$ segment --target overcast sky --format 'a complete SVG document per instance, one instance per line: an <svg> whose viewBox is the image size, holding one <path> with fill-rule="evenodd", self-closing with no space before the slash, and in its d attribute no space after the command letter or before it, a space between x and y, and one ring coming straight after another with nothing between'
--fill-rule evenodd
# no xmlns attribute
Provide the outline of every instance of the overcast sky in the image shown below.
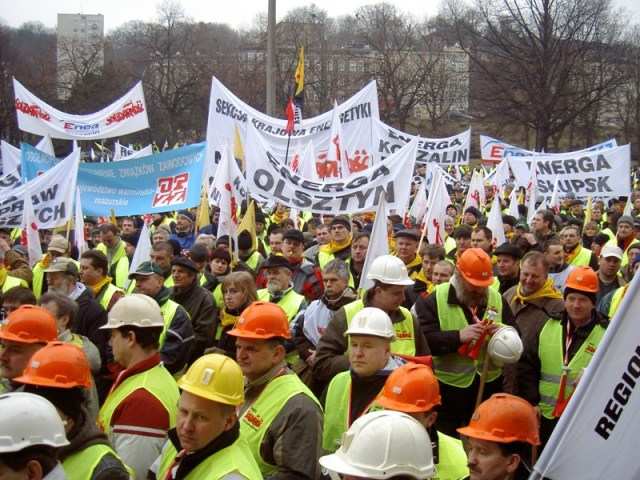
<svg viewBox="0 0 640 480"><path fill-rule="evenodd" d="M56 13L84 13L91 14L102 13L105 18L105 29L107 33L111 30L130 20L155 20L157 0L0 0L0 19L11 26L16 27L27 21L39 21L48 27L56 27ZM267 10L268 0L179 0L187 15L197 21L227 23L237 28L250 26L257 14ZM437 13L441 0L386 0L402 10L420 17ZM353 12L357 7L378 2L374 0L319 0L315 3L328 11L329 16L335 17ZM640 0L613 0L614 5L626 8L632 23L640 23ZM313 3L303 0L277 0L277 13L279 19L290 9Z"/></svg>

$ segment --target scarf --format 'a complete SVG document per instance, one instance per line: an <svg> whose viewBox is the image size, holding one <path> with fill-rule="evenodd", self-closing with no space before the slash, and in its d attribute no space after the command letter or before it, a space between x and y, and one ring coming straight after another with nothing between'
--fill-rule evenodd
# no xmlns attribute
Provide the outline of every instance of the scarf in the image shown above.
<svg viewBox="0 0 640 480"><path fill-rule="evenodd" d="M515 294L512 300L513 305L518 301L523 304L534 300L543 298L558 299L562 299L562 295L559 291L554 288L553 281L551 278L547 278L543 286L537 291L532 294L527 296L523 294L521 288L522 288L520 283L517 285Z"/></svg>
<svg viewBox="0 0 640 480"><path fill-rule="evenodd" d="M423 270L421 269L420 271L413 276L413 280L417 283L417 282L421 282L425 285L427 293L431 293L434 287L432 282L426 279L426 277Z"/></svg>
<svg viewBox="0 0 640 480"><path fill-rule="evenodd" d="M352 234L350 233L347 238L342 242L336 242L332 241L327 244L320 246L320 251L327 253L334 254L347 248L351 245L352 239Z"/></svg>
<svg viewBox="0 0 640 480"><path fill-rule="evenodd" d="M235 325L239 317L239 315L234 315L230 313L229 313L224 309L221 316L220 321L222 327L226 327L231 325Z"/></svg>
<svg viewBox="0 0 640 480"><path fill-rule="evenodd" d="M574 250L568 253L565 252L565 261L567 264L571 264L571 263L580 253L583 247L579 244L574 248Z"/></svg>
<svg viewBox="0 0 640 480"><path fill-rule="evenodd" d="M48 253L44 254L40 261L40 263L43 268L47 268L51 263L53 259L52 255Z"/></svg>
<svg viewBox="0 0 640 480"><path fill-rule="evenodd" d="M3 266L1 267L0 268L0 285L4 285L5 282L8 275L7 269Z"/></svg>
<svg viewBox="0 0 640 480"><path fill-rule="evenodd" d="M95 297L96 297L103 287L112 281L112 277L107 276L94 285L88 285L94 296Z"/></svg>

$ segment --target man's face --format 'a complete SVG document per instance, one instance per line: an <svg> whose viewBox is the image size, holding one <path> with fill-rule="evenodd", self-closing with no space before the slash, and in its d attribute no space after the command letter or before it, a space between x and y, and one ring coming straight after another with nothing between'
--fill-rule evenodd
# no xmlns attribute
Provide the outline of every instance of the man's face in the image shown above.
<svg viewBox="0 0 640 480"><path fill-rule="evenodd" d="M256 230L256 234L259 235L264 231L265 225L263 222L256 221L255 226Z"/></svg>
<svg viewBox="0 0 640 480"><path fill-rule="evenodd" d="M489 254L491 251L492 245L490 240L486 236L485 232L482 230L478 230L471 233L471 241L472 247L476 248L480 248Z"/></svg>
<svg viewBox="0 0 640 480"><path fill-rule="evenodd" d="M0 376L8 379L12 379L21 375L26 367L32 355L45 345L37 342L33 344L16 342L5 340L0 340Z"/></svg>
<svg viewBox="0 0 640 480"><path fill-rule="evenodd" d="M401 259L405 264L407 264L414 260L416 256L418 246L418 242L411 238L405 237L400 237L396 239L396 253L397 257Z"/></svg>
<svg viewBox="0 0 640 480"><path fill-rule="evenodd" d="M46 275L48 287L49 291L60 293L64 295L68 295L72 290L75 283L69 276L62 272L47 272Z"/></svg>
<svg viewBox="0 0 640 480"><path fill-rule="evenodd" d="M617 236L622 239L626 239L633 235L633 229L631 225L625 222L618 224L617 231Z"/></svg>
<svg viewBox="0 0 640 480"><path fill-rule="evenodd" d="M152 250L150 254L150 258L152 262L159 266L164 272L170 272L171 268L172 255L168 251L164 250Z"/></svg>
<svg viewBox="0 0 640 480"><path fill-rule="evenodd" d="M450 235L453 233L454 227L454 222L451 220L445 220L444 224L445 232L448 234L446 235Z"/></svg>
<svg viewBox="0 0 640 480"><path fill-rule="evenodd" d="M518 261L510 255L499 254L501 255L497 255L497 266L498 274L503 277L515 277L518 273Z"/></svg>
<svg viewBox="0 0 640 480"><path fill-rule="evenodd" d="M174 281L175 287L181 288L185 288L191 286L195 281L197 274L191 270L183 267L179 265L173 265L171 268L171 274Z"/></svg>
<svg viewBox="0 0 640 480"><path fill-rule="evenodd" d="M131 234L135 232L135 225L132 219L124 219L122 223L122 232L125 234Z"/></svg>
<svg viewBox="0 0 640 480"><path fill-rule="evenodd" d="M388 313L396 311L405 301L405 287L401 285L379 285L375 288L373 300L374 306L383 310Z"/></svg>
<svg viewBox="0 0 640 480"><path fill-rule="evenodd" d="M474 216L471 212L467 212L463 214L463 223L470 225L474 225L477 223L477 219L475 215Z"/></svg>
<svg viewBox="0 0 640 480"><path fill-rule="evenodd" d="M569 318L575 326L579 327L585 324L591 319L591 315L594 308L594 305L588 297L579 293L572 292L568 294L565 299L565 308Z"/></svg>
<svg viewBox="0 0 640 480"><path fill-rule="evenodd" d="M446 213L448 216L455 217L457 216L457 211L455 207L454 206L450 206L446 208Z"/></svg>
<svg viewBox="0 0 640 480"><path fill-rule="evenodd" d="M352 243L351 250L351 257L353 262L358 263L362 263L365 261L366 255L368 249L369 241L369 237L362 237Z"/></svg>
<svg viewBox="0 0 640 480"><path fill-rule="evenodd" d="M132 332L129 332L125 337L118 329L112 329L110 332L110 337L109 344L111 347L113 354L114 361L124 367L127 367L129 363L131 348L130 346L133 341L130 337Z"/></svg>
<svg viewBox="0 0 640 480"><path fill-rule="evenodd" d="M265 274L267 282L267 287L270 292L281 292L288 288L291 278L291 272L288 268L284 267L272 267L265 269Z"/></svg>
<svg viewBox="0 0 640 480"><path fill-rule="evenodd" d="M304 244L296 240L290 239L288 238L283 241L282 249L284 256L288 259L294 260L298 260L302 258L304 251Z"/></svg>
<svg viewBox="0 0 640 480"><path fill-rule="evenodd" d="M517 469L521 458L517 455L513 454L505 456L499 446L494 442L479 439L469 438L465 445L467 452L470 475L470 480L503 480L509 478Z"/></svg>
<svg viewBox="0 0 640 480"><path fill-rule="evenodd" d="M101 232L101 242L104 243L107 247L111 248L115 246L117 242L117 236L111 231L103 231L105 232Z"/></svg>
<svg viewBox="0 0 640 480"><path fill-rule="evenodd" d="M42 303L41 306L51 313L51 314L55 319L58 333L65 331L68 327L69 319L67 315L63 316L59 316L58 306L55 302L49 301L51 302Z"/></svg>
<svg viewBox="0 0 640 480"><path fill-rule="evenodd" d="M488 293L488 287L478 287L473 285L466 281L461 276L459 277L461 290L459 297L460 297L461 303L469 307L474 307L486 304Z"/></svg>
<svg viewBox="0 0 640 480"><path fill-rule="evenodd" d="M191 221L186 217L183 215L178 215L176 222L176 232L187 233L192 231L193 225Z"/></svg>
<svg viewBox="0 0 640 480"><path fill-rule="evenodd" d="M571 215L578 217L578 216L582 216L583 211L582 206L581 204L576 203L571 206L570 211Z"/></svg>
<svg viewBox="0 0 640 480"><path fill-rule="evenodd" d="M229 430L235 422L235 413L221 404L192 394L186 391L182 391L179 401L176 423L176 432L182 447L189 453L199 451L221 435L225 431Z"/></svg>
<svg viewBox="0 0 640 480"><path fill-rule="evenodd" d="M593 208L592 213L592 218L591 216L592 221L599 222L602 218L602 211L598 208Z"/></svg>
<svg viewBox="0 0 640 480"><path fill-rule="evenodd" d="M549 245L545 253L548 262L554 267L563 265L565 260L563 246L561 245Z"/></svg>
<svg viewBox="0 0 640 480"><path fill-rule="evenodd" d="M435 265L438 263L439 259L436 257L432 257L425 255L422 259L422 270L426 279L432 282L432 276Z"/></svg>
<svg viewBox="0 0 640 480"><path fill-rule="evenodd" d="M456 245L456 254L458 257L468 249L471 248L471 238L461 237L455 239Z"/></svg>
<svg viewBox="0 0 640 480"><path fill-rule="evenodd" d="M546 225L543 219L543 215L539 213L538 213L534 215L534 216L531 223L532 230L534 233L537 232L545 232L546 230Z"/></svg>
<svg viewBox="0 0 640 480"><path fill-rule="evenodd" d="M329 228L325 225L321 225L316 228L315 239L318 245L324 245L329 243L331 238Z"/></svg>
<svg viewBox="0 0 640 480"><path fill-rule="evenodd" d="M340 277L335 273L331 272L323 273L322 278L323 279L324 291L325 294L328 299L334 299L340 296L344 291L347 287L349 281Z"/></svg>
<svg viewBox="0 0 640 480"><path fill-rule="evenodd" d="M164 280L161 276L156 274L150 275L136 275L135 278L136 283L135 286L135 292L143 294L153 298L157 295L163 286Z"/></svg>
<svg viewBox="0 0 640 480"><path fill-rule="evenodd" d="M614 256L604 257L600 256L599 261L599 269L602 273L604 275L608 277L612 277L616 275L620 268L621 260Z"/></svg>
<svg viewBox="0 0 640 480"><path fill-rule="evenodd" d="M576 230L574 229L565 229L561 234L560 238L566 251L573 250L578 244L580 239Z"/></svg>
<svg viewBox="0 0 640 480"><path fill-rule="evenodd" d="M97 284L103 277L103 273L101 269L94 268L92 264L91 259L87 258L80 258L80 266L79 273L81 282L88 286Z"/></svg>
<svg viewBox="0 0 640 480"><path fill-rule="evenodd" d="M453 273L453 265L448 265L442 262L438 262L433 269L432 277L432 281L434 285L438 285L449 281Z"/></svg>
<svg viewBox="0 0 640 480"><path fill-rule="evenodd" d="M240 338L236 338L236 359L244 374L247 379L252 380L259 378L276 365L284 358L284 349L280 346L275 346L263 340L259 340Z"/></svg>
<svg viewBox="0 0 640 480"><path fill-rule="evenodd" d="M273 253L282 253L283 235L282 233L273 233L269 235L269 245L272 252Z"/></svg>
<svg viewBox="0 0 640 480"><path fill-rule="evenodd" d="M332 241L336 243L340 243L346 241L349 235L349 231L345 225L336 223L330 227L330 232Z"/></svg>
<svg viewBox="0 0 640 480"><path fill-rule="evenodd" d="M390 340L378 337L367 335L349 335L349 360L352 368L359 376L364 377L370 376L374 374L385 366L389 358L390 350Z"/></svg>
<svg viewBox="0 0 640 480"><path fill-rule="evenodd" d="M160 242L164 242L168 241L169 237L169 234L162 230L159 230L154 233L152 237L152 244L156 244Z"/></svg>
<svg viewBox="0 0 640 480"><path fill-rule="evenodd" d="M523 294L526 295L530 295L536 292L542 288L547 279L547 274L542 263L525 262L521 267L520 278L520 282Z"/></svg>

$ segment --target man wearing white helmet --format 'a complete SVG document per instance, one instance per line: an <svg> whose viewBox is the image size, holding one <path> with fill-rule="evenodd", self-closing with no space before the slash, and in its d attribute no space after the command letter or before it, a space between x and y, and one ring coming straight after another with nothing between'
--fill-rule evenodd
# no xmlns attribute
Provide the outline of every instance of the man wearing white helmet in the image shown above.
<svg viewBox="0 0 640 480"><path fill-rule="evenodd" d="M347 353L348 344L345 334L357 312L366 307L376 307L388 314L391 320L395 337L391 344L391 353L413 356L428 355L431 351L416 320L408 309L401 307L405 299L405 287L413 283L402 260L392 255L382 255L372 262L367 278L373 281L373 287L367 290L362 300L357 300L344 306L336 313L319 342L313 372L318 381L328 381L338 373L348 370L350 365Z"/></svg>
<svg viewBox="0 0 640 480"><path fill-rule="evenodd" d="M125 368L119 374L99 412L98 419L99 425L107 434L114 448L124 463L135 470L137 478L146 478L148 469L160 453L169 429L175 426L179 391L174 379L161 363L158 350L159 338L165 326L160 308L155 300L143 294L133 294L123 298L115 304L109 313L107 324L100 328L110 330L114 360Z"/></svg>
<svg viewBox="0 0 640 480"><path fill-rule="evenodd" d="M49 401L37 395L21 392L0 395L0 430L3 439L0 445L0 478L5 479L54 480L63 480L67 478L61 465L57 460L57 449L69 445L62 420L55 408Z"/></svg>
<svg viewBox="0 0 640 480"><path fill-rule="evenodd" d="M319 462L329 473L333 480L344 479L431 479L436 475L431 448L431 441L427 432L419 422L404 413L389 411L376 411L358 418L344 435L344 443L335 453L321 457Z"/></svg>
<svg viewBox="0 0 640 480"><path fill-rule="evenodd" d="M345 334L349 341L348 355L351 367L349 371L341 372L334 377L328 387L325 401L323 435L323 449L328 452L333 452L339 447L342 435L355 420L367 411L384 385L387 378L392 371L404 362L391 356L391 343L394 338L394 330L389 316L379 308L366 307L355 314Z"/></svg>

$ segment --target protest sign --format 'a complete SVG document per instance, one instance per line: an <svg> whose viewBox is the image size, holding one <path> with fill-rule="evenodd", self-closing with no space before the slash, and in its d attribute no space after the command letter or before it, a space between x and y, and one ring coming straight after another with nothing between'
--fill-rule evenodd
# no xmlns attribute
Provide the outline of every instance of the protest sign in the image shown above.
<svg viewBox="0 0 640 480"><path fill-rule="evenodd" d="M412 177L406 173L413 170L417 141L413 141L382 162L366 169L355 173L345 179L324 181L314 181L294 173L267 149L269 148L255 129L249 128L245 152L247 160L247 184L250 192L256 199L269 202L277 202L289 207L314 213L349 214L375 210L381 196L384 196L389 210L402 214L407 207Z"/></svg>
<svg viewBox="0 0 640 480"><path fill-rule="evenodd" d="M39 228L52 228L65 223L73 216L72 208L78 170L80 151L75 151L41 175L5 193L0 200L0 227L9 228L21 227L23 222L23 215L25 207L25 197L29 195L34 211L34 218Z"/></svg>
<svg viewBox="0 0 640 480"><path fill-rule="evenodd" d="M10 191L19 186L22 185L22 181L21 176L18 170L13 170L15 171L4 174L0 176L0 194L5 194Z"/></svg>
<svg viewBox="0 0 640 480"><path fill-rule="evenodd" d="M152 145L148 145L144 147L139 150L135 150L124 145L122 145L117 141L114 146L114 150L113 161L119 161L148 156L153 154Z"/></svg>
<svg viewBox="0 0 640 480"><path fill-rule="evenodd" d="M55 138L66 139L89 140L117 137L142 130L149 127L142 83L138 82L130 91L110 105L97 112L86 115L75 115L63 112L52 107L29 91L14 78L13 80L18 126L22 131Z"/></svg>

